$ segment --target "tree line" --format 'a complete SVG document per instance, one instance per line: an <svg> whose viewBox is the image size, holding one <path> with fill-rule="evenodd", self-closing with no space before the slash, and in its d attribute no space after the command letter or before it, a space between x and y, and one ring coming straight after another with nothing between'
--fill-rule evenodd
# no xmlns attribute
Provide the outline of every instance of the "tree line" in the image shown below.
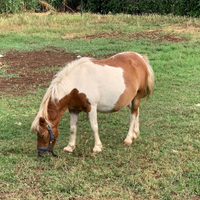
<svg viewBox="0 0 200 200"><path fill-rule="evenodd" d="M140 0L82 0L83 4L83 11L86 12L105 14L111 13L114 14L120 13L129 14L139 14L137 15L146 14L150 14L154 13L163 15L166 14L170 14L184 16L200 17L200 0ZM80 12L81 8L81 0L0 0L0 13L17 13L26 11L41 12L45 12L49 10L59 12Z"/></svg>

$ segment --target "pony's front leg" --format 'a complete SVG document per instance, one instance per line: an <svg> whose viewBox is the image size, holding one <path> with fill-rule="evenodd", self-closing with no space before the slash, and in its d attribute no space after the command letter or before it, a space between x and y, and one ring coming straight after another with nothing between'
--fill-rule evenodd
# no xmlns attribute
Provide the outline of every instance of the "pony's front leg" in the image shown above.
<svg viewBox="0 0 200 200"><path fill-rule="evenodd" d="M125 144L127 145L131 145L133 140L137 138L138 137L140 133L139 128L139 107L133 112L131 112L130 119L130 124L129 131L125 140L124 141ZM131 109L132 111L132 108Z"/></svg>
<svg viewBox="0 0 200 200"><path fill-rule="evenodd" d="M96 106L91 106L91 110L88 114L92 130L94 134L95 141L95 145L93 149L94 154L95 153L97 153L101 152L103 147L102 148L102 144L99 137L98 131L97 116L97 110Z"/></svg>
<svg viewBox="0 0 200 200"><path fill-rule="evenodd" d="M70 112L70 139L68 145L68 146L63 149L64 151L65 152L72 153L75 148L76 136L77 128L78 116L79 114L74 112Z"/></svg>

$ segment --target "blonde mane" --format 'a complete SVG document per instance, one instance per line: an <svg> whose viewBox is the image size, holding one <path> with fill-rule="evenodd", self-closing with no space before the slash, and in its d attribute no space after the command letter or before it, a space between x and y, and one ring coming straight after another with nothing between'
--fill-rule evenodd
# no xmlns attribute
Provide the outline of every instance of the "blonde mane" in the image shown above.
<svg viewBox="0 0 200 200"><path fill-rule="evenodd" d="M41 103L39 111L36 116L31 126L31 130L30 128L31 133L33 133L37 131L39 131L39 121L40 117L43 117L50 126L51 124L51 123L48 117L48 105L50 101L54 102L57 98L58 100L61 92L62 94L64 90L65 91L67 87L65 83L65 79L76 66L80 66L85 63L90 61L90 58L83 58L73 61L65 66L61 71L56 74L48 89L47 90L46 94L45 94Z"/></svg>

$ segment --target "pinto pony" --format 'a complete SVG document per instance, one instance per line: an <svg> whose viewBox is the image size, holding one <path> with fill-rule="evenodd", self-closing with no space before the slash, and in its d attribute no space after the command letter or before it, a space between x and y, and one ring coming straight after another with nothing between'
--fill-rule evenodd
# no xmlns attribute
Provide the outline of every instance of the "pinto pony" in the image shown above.
<svg viewBox="0 0 200 200"><path fill-rule="evenodd" d="M83 111L87 113L95 139L95 144L92 152L102 152L102 144L98 133L97 112L108 113L118 111L128 106L131 110L129 131L125 140L124 141L126 145L130 145L139 135L139 106L141 98L149 96L153 91L154 87L154 74L146 56L131 52L123 52L104 60L97 60L85 57L78 59L70 63L57 74L48 89L43 99L38 113L31 127L31 132L37 132L37 143L38 155L41 156L43 151L51 151L54 156L53 149L59 132L58 129L59 122L64 112L68 109L70 114L70 139L68 145L64 149L65 152L73 152L75 145L78 117L79 113Z"/></svg>

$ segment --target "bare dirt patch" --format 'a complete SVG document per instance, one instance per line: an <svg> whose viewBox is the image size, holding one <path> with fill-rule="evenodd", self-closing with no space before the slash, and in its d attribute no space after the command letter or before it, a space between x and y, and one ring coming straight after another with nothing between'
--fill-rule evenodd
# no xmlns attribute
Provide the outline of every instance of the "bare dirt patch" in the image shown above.
<svg viewBox="0 0 200 200"><path fill-rule="evenodd" d="M11 75L7 77L0 79L0 93L6 94L21 95L29 91L34 91L39 86L43 88L47 87L55 74L59 69L63 67L69 62L73 60L77 59L78 54L71 54L67 53L63 50L57 49L53 47L48 47L49 51L44 50L28 52L23 52L11 51L5 54L0 60L0 69L6 69L6 74ZM18 77L12 77L12 74L18 74ZM53 72L52 67L59 68Z"/></svg>
<svg viewBox="0 0 200 200"><path fill-rule="evenodd" d="M189 40L188 38L184 38L177 34L167 33L166 33L161 30L151 30L146 32L130 33L123 33L119 30L120 31L110 32L105 32L94 34L77 37L77 39L85 39L104 38L113 38L111 37L120 38L128 38L129 41L136 39L141 39L141 38L154 40L155 41L160 42L167 41L175 43ZM74 37L73 34L71 34L63 37L63 39L67 39L66 40Z"/></svg>
<svg viewBox="0 0 200 200"><path fill-rule="evenodd" d="M170 33L167 33L167 34L161 30L151 30L151 31L139 33L135 33L131 35L131 38L136 38L138 39L143 38L147 38L155 41L160 42L166 41L175 43L179 42L188 41L190 40L188 38L184 38L178 35Z"/></svg>

